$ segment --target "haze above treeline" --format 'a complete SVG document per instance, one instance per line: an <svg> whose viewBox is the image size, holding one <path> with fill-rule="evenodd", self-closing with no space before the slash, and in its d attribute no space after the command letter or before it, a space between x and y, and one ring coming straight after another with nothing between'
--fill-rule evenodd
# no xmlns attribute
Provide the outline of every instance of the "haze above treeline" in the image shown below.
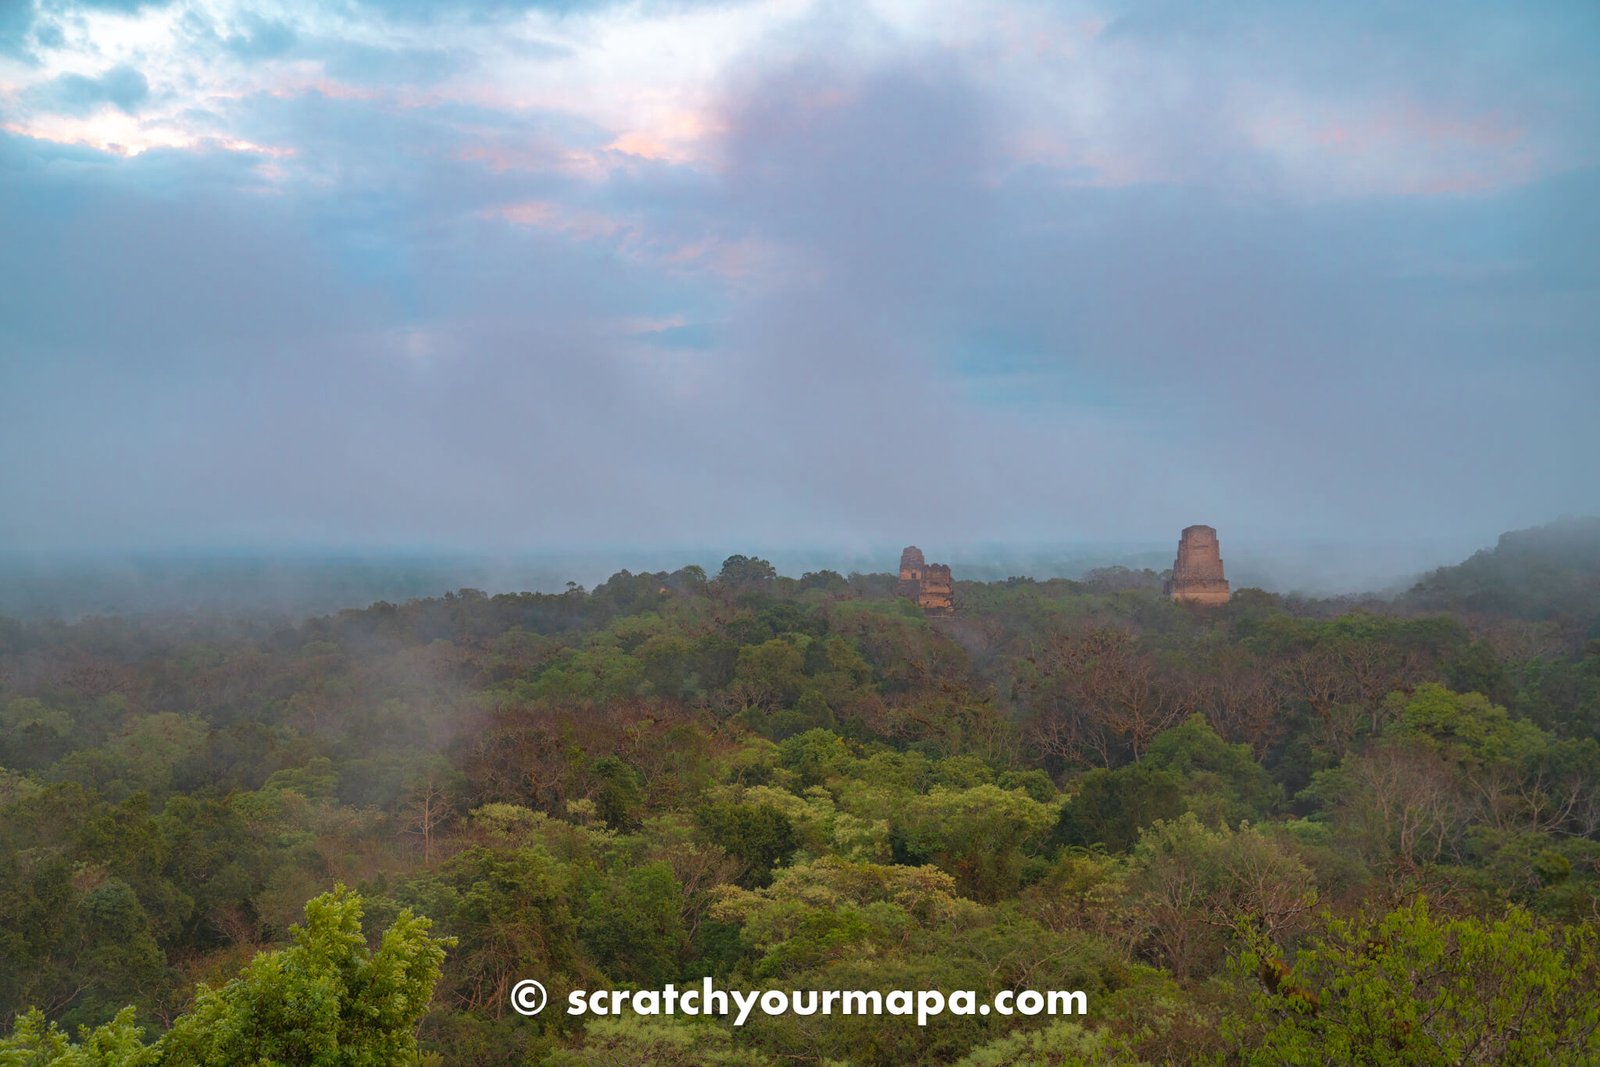
<svg viewBox="0 0 1600 1067"><path fill-rule="evenodd" d="M986 565L1045 573L1091 555L1162 564L1186 524L1215 525L1237 581L1335 589L1380 585L1562 514L1599 512L1600 390L1600 5L980 3L976 0L270 5L248 0L0 3L0 551L164 551L180 545L268 555L333 545L384 557L416 547L505 558L565 545L575 561L512 576L523 586L761 552L787 571L814 565L887 569L906 542L975 575ZM490 567L384 591L433 591L453 580L499 585ZM688 546L671 554L611 552L610 546Z"/></svg>
<svg viewBox="0 0 1600 1067"><path fill-rule="evenodd" d="M292 619L388 601L440 596L461 588L489 593L562 592L574 586L592 588L618 571L661 572L695 564L714 577L724 558L737 553L767 558L782 576L797 577L812 571L887 573L896 569L901 545L841 548L775 548L733 544L697 547L599 547L569 550L486 553L434 550L268 549L0 553L0 615L71 620L87 615L232 614ZM1232 586L1314 597L1397 596L1434 568L1460 563L1477 550L1492 548L1448 539L1400 544L1287 542L1263 543L1219 531L1224 561ZM1119 567L1159 574L1171 568L1177 542L1176 530L1170 543L1070 543L1023 545L950 545L917 540L929 559L952 564L957 581L1000 581L1011 577L1080 579L1100 569ZM1592 541L1600 521L1566 519L1539 530L1576 530Z"/></svg>

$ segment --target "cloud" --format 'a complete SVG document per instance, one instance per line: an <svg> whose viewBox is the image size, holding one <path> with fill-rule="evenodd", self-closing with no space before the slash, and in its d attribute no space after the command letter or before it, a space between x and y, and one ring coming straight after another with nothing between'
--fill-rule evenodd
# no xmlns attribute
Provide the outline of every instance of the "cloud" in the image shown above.
<svg viewBox="0 0 1600 1067"><path fill-rule="evenodd" d="M1600 443L1586 400L1600 392L1600 179L1588 16L1466 7L1457 21L1360 5L1331 11L969 3L841 5L754 1L738 5L523 5L272 13L215 4L204 23L177 9L73 16L60 55L15 77L0 154L0 453L30 460L0 466L0 543L422 543L497 547L651 540L664 543L1162 539L1195 520L1258 536L1492 533L1600 504L1584 464ZM106 63L142 81L107 87Z"/></svg>
<svg viewBox="0 0 1600 1067"><path fill-rule="evenodd" d="M130 14L150 9L158 9L172 6L178 0L68 0L67 7L82 10L88 10Z"/></svg>
<svg viewBox="0 0 1600 1067"><path fill-rule="evenodd" d="M0 56L8 55L22 56L25 52L27 43L28 33L34 22L34 12L32 2L0 5Z"/></svg>
<svg viewBox="0 0 1600 1067"><path fill-rule="evenodd" d="M699 8L733 6L751 0L642 0L567 0L357 0L363 8L387 19L428 24L454 20L464 20L483 23L499 21L530 13L561 19L570 19L606 13L619 7L631 6L643 13L672 12Z"/></svg>
<svg viewBox="0 0 1600 1067"><path fill-rule="evenodd" d="M243 60L262 60L280 57L291 51L300 38L291 24L281 20L263 18L253 13L245 13L237 30L225 39L224 44L229 53Z"/></svg>
<svg viewBox="0 0 1600 1067"><path fill-rule="evenodd" d="M85 115L108 103L127 114L135 114L150 96L149 84L143 73L131 66L119 65L96 77L73 74L62 74L32 91L31 98L47 110L70 115Z"/></svg>
<svg viewBox="0 0 1600 1067"><path fill-rule="evenodd" d="M467 67L465 58L446 49L422 47L404 48L383 48L365 45L344 43L324 52L324 68L329 76L343 81L361 84L398 84L410 86L424 85L439 81Z"/></svg>

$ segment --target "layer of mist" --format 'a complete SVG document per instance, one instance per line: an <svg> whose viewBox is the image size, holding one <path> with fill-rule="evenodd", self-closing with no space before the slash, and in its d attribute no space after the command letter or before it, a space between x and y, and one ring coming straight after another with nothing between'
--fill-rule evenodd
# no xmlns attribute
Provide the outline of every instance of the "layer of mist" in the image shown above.
<svg viewBox="0 0 1600 1067"><path fill-rule="evenodd" d="M0 555L0 614L23 618L74 619L92 615L203 614L262 614L292 619L385 601L398 602L470 587L488 592L560 592L572 583L591 588L618 571L657 572L695 564L714 574L724 558L738 551L770 560L781 574L797 577L809 571L880 573L895 569L902 544L855 548L764 548L760 546L602 548L492 555L446 552L271 551ZM1392 545L1234 542L1222 531L1223 554L1233 586L1321 596L1400 592L1429 569L1459 561L1481 546L1443 542ZM1114 567L1161 572L1171 567L1177 536L1169 543L1072 543L1032 545L943 545L919 542L930 560L951 563L958 581L993 581L1016 577L1077 579L1096 569Z"/></svg>

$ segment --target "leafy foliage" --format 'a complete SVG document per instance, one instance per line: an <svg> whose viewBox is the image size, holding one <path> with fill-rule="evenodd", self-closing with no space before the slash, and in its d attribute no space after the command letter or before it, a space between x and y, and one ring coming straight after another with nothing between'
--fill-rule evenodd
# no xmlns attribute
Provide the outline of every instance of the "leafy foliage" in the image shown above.
<svg viewBox="0 0 1600 1067"><path fill-rule="evenodd" d="M383 934L378 949L369 951L361 927L362 899L342 887L306 903L306 925L292 929L292 947L257 955L239 976L218 989L199 986L192 1011L180 1016L156 1044L147 1046L129 1008L101 1027L83 1028L76 1044L36 1010L21 1017L11 1038L0 1040L0 1064L46 1067L172 1067L219 1064L275 1064L311 1067L381 1067L416 1058L415 1026L429 1003L448 943L428 935L429 921L403 911Z"/></svg>
<svg viewBox="0 0 1600 1067"><path fill-rule="evenodd" d="M1514 907L1500 920L1438 917L1422 899L1374 921L1367 917L1329 922L1327 932L1301 951L1293 967L1275 980L1277 993L1256 998L1256 1024L1266 1028L1247 1058L1247 1063L1305 1065L1335 1062L1380 1065L1431 1063L1518 1065L1600 1063L1600 1006L1593 994L1600 980L1600 961L1592 928L1554 930L1537 924L1528 912ZM1248 953L1244 962L1264 962Z"/></svg>
<svg viewBox="0 0 1600 1067"><path fill-rule="evenodd" d="M893 575L778 575L766 560L734 555L718 572L618 573L592 591L491 596L474 590L284 624L97 620L0 626L0 1010L17 1021L0 1063L995 1063L1594 1062L1595 921L1600 912L1600 647L1586 614L1587 534L1577 527L1508 541L1396 602L1301 601L1244 589L1217 611L1191 612L1162 599L1150 574L1105 571L1086 580L961 583L959 617L932 621L894 594ZM506 1000L516 980L538 976L558 1004L568 991L693 981L709 974L727 989L1084 989L1091 1013L1072 1020L943 1015L922 1026L873 1017L760 1017L735 1030L720 1020L520 1018ZM371 948L359 930L362 911L389 931Z"/></svg>

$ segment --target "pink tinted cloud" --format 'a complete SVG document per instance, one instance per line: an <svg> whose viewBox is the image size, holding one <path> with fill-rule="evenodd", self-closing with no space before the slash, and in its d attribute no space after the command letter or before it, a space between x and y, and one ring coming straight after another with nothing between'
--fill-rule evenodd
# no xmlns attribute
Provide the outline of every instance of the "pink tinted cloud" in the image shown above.
<svg viewBox="0 0 1600 1067"><path fill-rule="evenodd" d="M821 276L820 265L806 260L798 251L771 240L753 237L731 238L719 235L708 235L672 247L660 257L663 264L674 271L695 274L706 273L741 288L761 284L815 283Z"/></svg>
<svg viewBox="0 0 1600 1067"><path fill-rule="evenodd" d="M1315 134L1317 142L1333 151L1360 153L1389 150L1395 144L1422 144L1438 149L1463 146L1488 149L1502 148L1523 141L1528 133L1526 126L1515 123L1499 112L1467 117L1429 109L1412 102L1402 102L1379 109L1377 113L1354 120L1344 119L1327 122Z"/></svg>
<svg viewBox="0 0 1600 1067"><path fill-rule="evenodd" d="M803 280L816 272L803 267L800 256L776 242L751 236L733 237L706 231L688 238L679 233L653 231L643 220L569 206L548 200L532 199L501 204L480 212L480 216L518 227L531 228L579 242L605 244L619 257L676 274L714 277L725 283L741 286L785 280Z"/></svg>
<svg viewBox="0 0 1600 1067"><path fill-rule="evenodd" d="M629 229L621 220L604 213L570 208L550 201L538 200L527 200L500 205L488 210L487 214L517 226L537 228L570 236L582 242L625 236Z"/></svg>
<svg viewBox="0 0 1600 1067"><path fill-rule="evenodd" d="M1241 129L1249 146L1283 166L1295 185L1321 195L1455 196L1487 193L1530 181L1556 165L1530 125L1498 109L1474 112L1402 97L1337 109L1295 107L1294 102L1242 120Z"/></svg>
<svg viewBox="0 0 1600 1067"><path fill-rule="evenodd" d="M495 138L453 149L450 157L463 162L478 163L495 174L516 173L555 173L592 182L604 180L612 169L604 157L604 153L533 140L517 141Z"/></svg>

